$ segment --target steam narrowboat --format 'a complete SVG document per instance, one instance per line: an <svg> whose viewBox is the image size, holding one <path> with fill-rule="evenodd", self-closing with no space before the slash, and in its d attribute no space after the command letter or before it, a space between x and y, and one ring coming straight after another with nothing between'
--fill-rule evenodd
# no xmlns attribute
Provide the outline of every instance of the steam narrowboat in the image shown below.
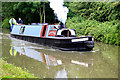
<svg viewBox="0 0 120 80"><path fill-rule="evenodd" d="M13 29L11 33L11 37L27 41L40 44L42 45L49 46L53 48L54 48L66 51L91 51L93 49L94 45L94 41L92 36L86 36L76 37L76 33L74 29L62 28L61 30L60 25L50 25L43 23L45 24L33 25L14 25Z"/></svg>

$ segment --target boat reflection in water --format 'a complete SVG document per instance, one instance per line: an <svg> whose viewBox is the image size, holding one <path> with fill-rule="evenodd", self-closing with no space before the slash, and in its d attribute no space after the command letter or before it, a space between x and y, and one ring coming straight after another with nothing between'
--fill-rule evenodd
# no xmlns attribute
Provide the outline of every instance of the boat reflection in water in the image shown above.
<svg viewBox="0 0 120 80"><path fill-rule="evenodd" d="M84 67L88 67L93 66L93 62L89 61L83 61L79 58L80 59L73 57L72 56L72 59L70 55L66 53L67 54L60 54L63 52L57 53L56 51L52 52L54 51L45 50L45 49L40 47L32 46L31 45L24 42L18 41L16 43L16 39L12 41L11 47L9 52L10 52L11 57L11 61L18 66L25 68L27 68L30 72L35 74L35 76L43 78L68 78L72 76L72 77L74 76L70 75L75 72L76 74L75 73L74 77L77 75L81 75L79 74L83 66ZM78 69L79 69L79 72L75 70ZM67 56L71 58L64 57ZM78 76L76 77L81 77L79 76ZM47 54L42 54L45 53ZM41 62L43 63L40 63ZM72 70L72 73L71 72Z"/></svg>
<svg viewBox="0 0 120 80"><path fill-rule="evenodd" d="M29 57L44 63L50 66L53 66L62 65L62 61L61 60L57 60L55 57L45 54L44 54L33 49L32 49L25 47L19 47L11 46L10 53L11 56L16 56L16 55L18 51L19 55L22 55L20 54L25 55ZM90 64L86 63L73 60L71 60L71 63L83 66L88 67L89 65L93 65L93 63Z"/></svg>
<svg viewBox="0 0 120 80"><path fill-rule="evenodd" d="M82 62L72 60L71 63L72 63L85 66L86 67L90 66L88 65L93 65L93 63L90 64Z"/></svg>
<svg viewBox="0 0 120 80"><path fill-rule="evenodd" d="M19 47L11 46L10 53L11 56L16 56L16 54L23 55L27 56L28 57L32 58L41 62L49 66L53 66L62 65L62 61L61 60L57 60L55 57L45 54L44 54L40 52L35 51L34 49L30 49L26 47ZM56 76L55 74L55 78L67 78L67 73L64 67L62 70L57 71Z"/></svg>
<svg viewBox="0 0 120 80"><path fill-rule="evenodd" d="M55 66L63 64L62 63L62 61L60 60L56 60L56 58L52 56L45 54L42 53L34 50L35 49L30 49L26 47L19 47L11 46L10 53L11 56L16 56L16 55L18 51L19 55L22 55L20 54L25 55L29 57L44 63L50 66Z"/></svg>

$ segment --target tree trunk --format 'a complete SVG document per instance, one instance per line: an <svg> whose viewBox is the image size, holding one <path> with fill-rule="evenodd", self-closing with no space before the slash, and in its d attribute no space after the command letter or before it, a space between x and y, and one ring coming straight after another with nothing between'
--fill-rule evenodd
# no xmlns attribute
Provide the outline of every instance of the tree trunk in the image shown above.
<svg viewBox="0 0 120 80"><path fill-rule="evenodd" d="M45 1L44 3L43 11L44 17L44 24L45 22Z"/></svg>
<svg viewBox="0 0 120 80"><path fill-rule="evenodd" d="M42 19L43 15L41 11L41 7L40 9L40 14L39 12L40 16L40 23L42 23Z"/></svg>

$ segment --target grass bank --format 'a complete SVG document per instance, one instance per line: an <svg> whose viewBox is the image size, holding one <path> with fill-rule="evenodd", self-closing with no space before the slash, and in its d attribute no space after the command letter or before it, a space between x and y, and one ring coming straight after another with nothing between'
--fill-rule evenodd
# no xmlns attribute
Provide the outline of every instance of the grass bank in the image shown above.
<svg viewBox="0 0 120 80"><path fill-rule="evenodd" d="M20 67L16 67L12 64L7 63L7 62L2 59L0 59L0 79L5 78L36 78L26 70L22 70L22 68Z"/></svg>
<svg viewBox="0 0 120 80"><path fill-rule="evenodd" d="M82 18L84 17L78 16L76 17L70 18L68 19L66 24L67 26L68 27L76 30L76 32L77 36L86 35L94 36L94 38L95 40L109 44L120 45L120 35L119 37L120 33L120 22L119 20L115 20L111 21L101 22L94 20L89 20Z"/></svg>

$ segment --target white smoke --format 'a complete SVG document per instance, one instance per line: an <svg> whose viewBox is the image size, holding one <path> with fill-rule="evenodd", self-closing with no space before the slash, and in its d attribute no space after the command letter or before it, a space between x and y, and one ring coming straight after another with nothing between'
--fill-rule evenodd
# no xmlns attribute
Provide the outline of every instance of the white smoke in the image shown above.
<svg viewBox="0 0 120 80"><path fill-rule="evenodd" d="M64 24L65 24L65 23L67 19L67 15L68 11L69 11L67 7L63 6L64 4L64 0L47 0L50 2L50 6L54 11L55 15L57 16L58 20Z"/></svg>

